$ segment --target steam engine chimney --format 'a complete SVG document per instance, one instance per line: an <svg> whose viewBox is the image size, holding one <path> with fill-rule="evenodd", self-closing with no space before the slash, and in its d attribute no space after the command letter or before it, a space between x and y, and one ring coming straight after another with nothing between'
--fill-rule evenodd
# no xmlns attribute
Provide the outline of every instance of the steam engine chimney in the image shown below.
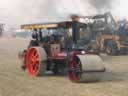
<svg viewBox="0 0 128 96"><path fill-rule="evenodd" d="M77 41L78 39L79 41L80 37L80 29L79 16L75 15L73 15L71 16L72 22L72 33L73 41L76 45Z"/></svg>

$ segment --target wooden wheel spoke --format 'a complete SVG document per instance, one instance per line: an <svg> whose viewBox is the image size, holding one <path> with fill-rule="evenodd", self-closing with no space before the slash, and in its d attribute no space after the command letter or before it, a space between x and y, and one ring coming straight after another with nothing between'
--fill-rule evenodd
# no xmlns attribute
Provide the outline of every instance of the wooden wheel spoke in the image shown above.
<svg viewBox="0 0 128 96"><path fill-rule="evenodd" d="M37 53L33 55L36 57L40 57L39 56Z"/></svg>
<svg viewBox="0 0 128 96"><path fill-rule="evenodd" d="M35 60L36 62L40 62L38 61L41 59L37 58Z"/></svg>
<svg viewBox="0 0 128 96"><path fill-rule="evenodd" d="M39 68L39 66L35 66L35 69L38 70Z"/></svg>
<svg viewBox="0 0 128 96"><path fill-rule="evenodd" d="M32 67L34 68L32 69L36 71L37 69L38 71L39 66L36 64L35 63Z"/></svg>
<svg viewBox="0 0 128 96"><path fill-rule="evenodd" d="M31 59L31 62L35 62L35 58L33 56Z"/></svg>
<svg viewBox="0 0 128 96"><path fill-rule="evenodd" d="M31 60L32 62L36 62L40 60L38 57L39 56L32 56Z"/></svg>
<svg viewBox="0 0 128 96"><path fill-rule="evenodd" d="M32 55L35 55L37 53L36 50L33 50Z"/></svg>
<svg viewBox="0 0 128 96"><path fill-rule="evenodd" d="M33 66L35 63L36 62L31 62L31 66Z"/></svg>

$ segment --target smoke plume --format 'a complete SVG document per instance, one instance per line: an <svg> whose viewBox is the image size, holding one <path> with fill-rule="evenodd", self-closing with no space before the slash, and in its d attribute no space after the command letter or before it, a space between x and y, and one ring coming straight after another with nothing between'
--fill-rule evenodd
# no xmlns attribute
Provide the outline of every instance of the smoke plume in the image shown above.
<svg viewBox="0 0 128 96"><path fill-rule="evenodd" d="M19 26L22 24L29 23L43 22L56 21L61 20L63 17L64 19L68 16L72 14L86 15L90 15L98 13L103 13L107 11L111 11L112 12L114 16L121 17L127 17L128 15L128 6L127 8L128 1L126 0L1 0L0 3L0 11L1 9L0 16L0 23L4 23L12 27Z"/></svg>
<svg viewBox="0 0 128 96"><path fill-rule="evenodd" d="M89 1L93 8L94 7L98 12L102 12L107 10L111 10L112 8L113 1L112 3L112 1L114 0L89 0Z"/></svg>

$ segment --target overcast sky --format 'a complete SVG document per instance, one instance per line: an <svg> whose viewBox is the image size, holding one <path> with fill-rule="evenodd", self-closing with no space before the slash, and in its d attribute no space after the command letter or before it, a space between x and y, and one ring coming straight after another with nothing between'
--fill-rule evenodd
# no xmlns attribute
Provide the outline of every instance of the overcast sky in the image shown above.
<svg viewBox="0 0 128 96"><path fill-rule="evenodd" d="M121 17L125 16L128 17L128 0L0 0L0 22L5 23L9 25L18 25L27 23L31 23L49 21L54 21L58 20L57 18L62 19L62 17L65 17L71 14L78 14L87 15L94 14L98 12L106 11L110 10L112 11L114 15Z"/></svg>

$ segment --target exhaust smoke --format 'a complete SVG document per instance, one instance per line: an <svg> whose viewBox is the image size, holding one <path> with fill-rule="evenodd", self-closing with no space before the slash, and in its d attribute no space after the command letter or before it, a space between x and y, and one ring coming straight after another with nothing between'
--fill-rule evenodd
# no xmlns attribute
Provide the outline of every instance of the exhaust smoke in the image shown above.
<svg viewBox="0 0 128 96"><path fill-rule="evenodd" d="M0 11L1 9L0 18L0 22L7 24L12 27L16 27L22 24L27 23L45 22L52 21L56 21L66 17L72 14L89 15L95 14L98 13L103 13L107 11L111 11L113 14L114 15L118 17L128 17L128 10L127 6L128 2L127 0L12 0L14 1L8 0L3 0L1 1L0 2Z"/></svg>

